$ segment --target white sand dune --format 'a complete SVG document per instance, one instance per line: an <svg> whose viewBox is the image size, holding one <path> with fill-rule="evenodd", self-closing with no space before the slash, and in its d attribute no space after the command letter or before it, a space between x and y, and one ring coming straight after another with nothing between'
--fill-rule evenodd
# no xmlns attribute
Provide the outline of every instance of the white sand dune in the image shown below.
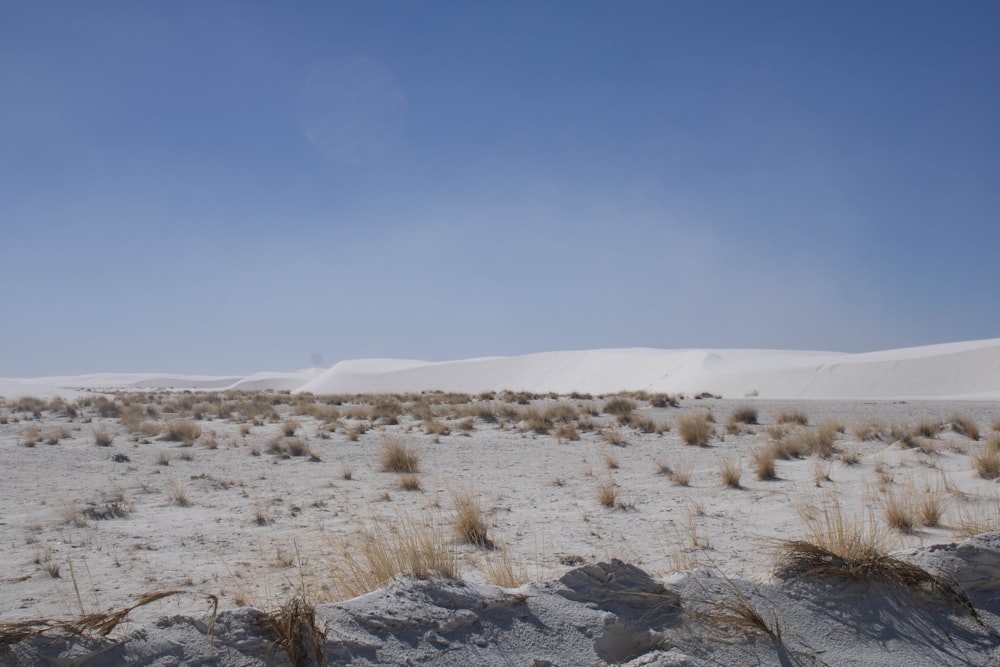
<svg viewBox="0 0 1000 667"><path fill-rule="evenodd" d="M1000 338L855 354L828 352L721 349L663 350L644 348L540 353L520 356L484 358L440 363L408 361L362 360L339 363L297 389L315 393L355 393L436 390L473 393L508 389L523 391L569 393L575 391L599 394L628 390L691 393L706 391L735 398L753 393L768 398L848 399L853 398L1000 398Z"/></svg>
<svg viewBox="0 0 1000 667"><path fill-rule="evenodd" d="M444 362L388 359L343 360L327 370L310 369L288 372L264 372L246 376L214 376L169 374L109 373L24 379L0 379L0 396L33 395L43 396L66 395L78 390L162 388L184 390L288 390L321 394L336 393L409 392L436 390L471 393L505 390L568 394L573 391L600 394L631 390L692 394L705 391L731 398L754 394L764 398L849 399L879 398L1000 399L1000 338L861 353L736 349L686 349L668 350L641 348L549 352L507 357L493 357Z"/></svg>
<svg viewBox="0 0 1000 667"><path fill-rule="evenodd" d="M99 373L69 376L54 376L34 378L0 378L0 396L15 397L28 395L46 398L57 396L74 397L85 391L145 390L158 389L187 390L291 390L299 387L321 373L323 369L311 368L288 372L261 372L246 376L223 376L141 373Z"/></svg>

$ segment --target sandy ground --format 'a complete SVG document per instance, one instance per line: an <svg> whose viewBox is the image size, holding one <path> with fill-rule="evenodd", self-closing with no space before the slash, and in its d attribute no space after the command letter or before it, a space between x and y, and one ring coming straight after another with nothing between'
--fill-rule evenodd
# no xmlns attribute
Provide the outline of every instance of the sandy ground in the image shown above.
<svg viewBox="0 0 1000 667"><path fill-rule="evenodd" d="M343 415L332 433L313 417L298 415L296 434L316 456L284 457L267 452L294 408L278 404L275 422L248 427L237 420L198 420L202 435L190 445L129 434L119 418L102 418L86 407L75 418L46 412L39 418L5 409L9 422L0 426L0 448L4 464L0 534L4 551L0 599L4 620L56 616L124 606L139 593L176 587L220 596L222 609L249 603L264 607L280 602L306 582L319 601L338 598L329 566L358 530L379 517L391 523L412 516L448 525L454 516L452 492L467 488L478 498L487 518L490 538L508 554L519 579L541 581L558 577L577 564L620 559L659 577L696 566L712 566L732 576L764 581L772 570L772 541L803 536L803 513L836 499L849 515L870 515L881 523L887 495L938 494L945 510L939 526L890 536L899 549L951 541L970 532L970 523L997 522L997 486L974 473L969 456L983 445L946 427L930 441L929 453L882 440L859 441L851 431L873 418L885 425L917 423L921 418L945 421L958 412L972 417L986 438L1000 411L992 402L895 402L724 400L688 400L678 408L639 407L636 413L673 426L684 412L713 412L718 434L706 447L684 445L675 427L663 434L643 433L601 413L588 419L625 440L614 446L596 432L581 432L578 442L519 430L516 425L475 420L470 431L458 428L466 418L440 419L453 428L450 435L431 436L413 416L403 415L398 425L376 425L352 442L348 432L363 422ZM857 464L844 464L839 457L778 460L776 481L757 481L751 465L751 451L769 440L768 428L790 409L805 412L812 426L829 420L845 426L836 437L836 450L857 453ZM400 474L380 471L379 453L386 437L399 437L420 455L419 491L400 489ZM456 540L463 579L487 580L486 551ZM757 408L759 424L741 435L724 435L726 415L744 404ZM739 489L720 482L719 464L728 458L743 467ZM614 508L598 503L598 486L611 479L619 497ZM179 611L202 604L198 599L164 602L155 613ZM689 487L657 471L661 464L690 474ZM95 445L94 430L115 434L110 446ZM600 412L604 400L567 401ZM63 427L67 435L49 445L45 438ZM39 434L35 445L24 446L34 428ZM533 404L542 410L554 401L540 399ZM156 420L166 424L176 416L162 413ZM122 517L101 518L120 506Z"/></svg>

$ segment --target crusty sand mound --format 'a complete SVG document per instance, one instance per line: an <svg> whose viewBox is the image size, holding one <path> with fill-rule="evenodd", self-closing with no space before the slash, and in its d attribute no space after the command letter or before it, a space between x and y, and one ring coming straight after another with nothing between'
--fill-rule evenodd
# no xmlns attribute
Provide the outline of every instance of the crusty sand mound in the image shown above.
<svg viewBox="0 0 1000 667"><path fill-rule="evenodd" d="M985 665L1000 662L1000 597L1000 532L910 553L904 557L962 594L956 598L937 588L872 578L860 580L831 576L782 575L762 584L728 578L712 570L685 571L659 583L637 568L619 561L581 566L552 582L507 589L464 581L401 579L385 588L345 602L315 607L315 624L301 625L299 664L316 664L316 645L326 664L379 665L420 664L449 665L730 665ZM217 619L170 616L112 639L40 636L0 649L0 663L12 666L46 664L259 666L290 664L265 613L248 607L221 613Z"/></svg>

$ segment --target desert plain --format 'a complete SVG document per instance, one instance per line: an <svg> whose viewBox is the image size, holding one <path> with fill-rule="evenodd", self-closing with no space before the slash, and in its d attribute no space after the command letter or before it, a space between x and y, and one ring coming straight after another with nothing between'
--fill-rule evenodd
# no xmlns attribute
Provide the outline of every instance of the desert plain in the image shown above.
<svg viewBox="0 0 1000 667"><path fill-rule="evenodd" d="M112 376L0 381L0 447L5 475L0 497L2 664L403 664L992 664L1000 655L997 591L1000 587L1000 382L997 340L865 355L685 351L614 351L541 355L438 364L379 360L252 378ZM72 623L113 613L168 591L97 631Z"/></svg>

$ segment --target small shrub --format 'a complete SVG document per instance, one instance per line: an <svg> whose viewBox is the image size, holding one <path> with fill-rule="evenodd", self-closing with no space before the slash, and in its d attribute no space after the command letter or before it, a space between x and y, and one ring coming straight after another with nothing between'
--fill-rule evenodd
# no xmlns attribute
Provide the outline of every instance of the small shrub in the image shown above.
<svg viewBox="0 0 1000 667"><path fill-rule="evenodd" d="M282 426L282 432L286 437L290 437L294 436L296 431L300 425L297 420L292 419L284 422Z"/></svg>

